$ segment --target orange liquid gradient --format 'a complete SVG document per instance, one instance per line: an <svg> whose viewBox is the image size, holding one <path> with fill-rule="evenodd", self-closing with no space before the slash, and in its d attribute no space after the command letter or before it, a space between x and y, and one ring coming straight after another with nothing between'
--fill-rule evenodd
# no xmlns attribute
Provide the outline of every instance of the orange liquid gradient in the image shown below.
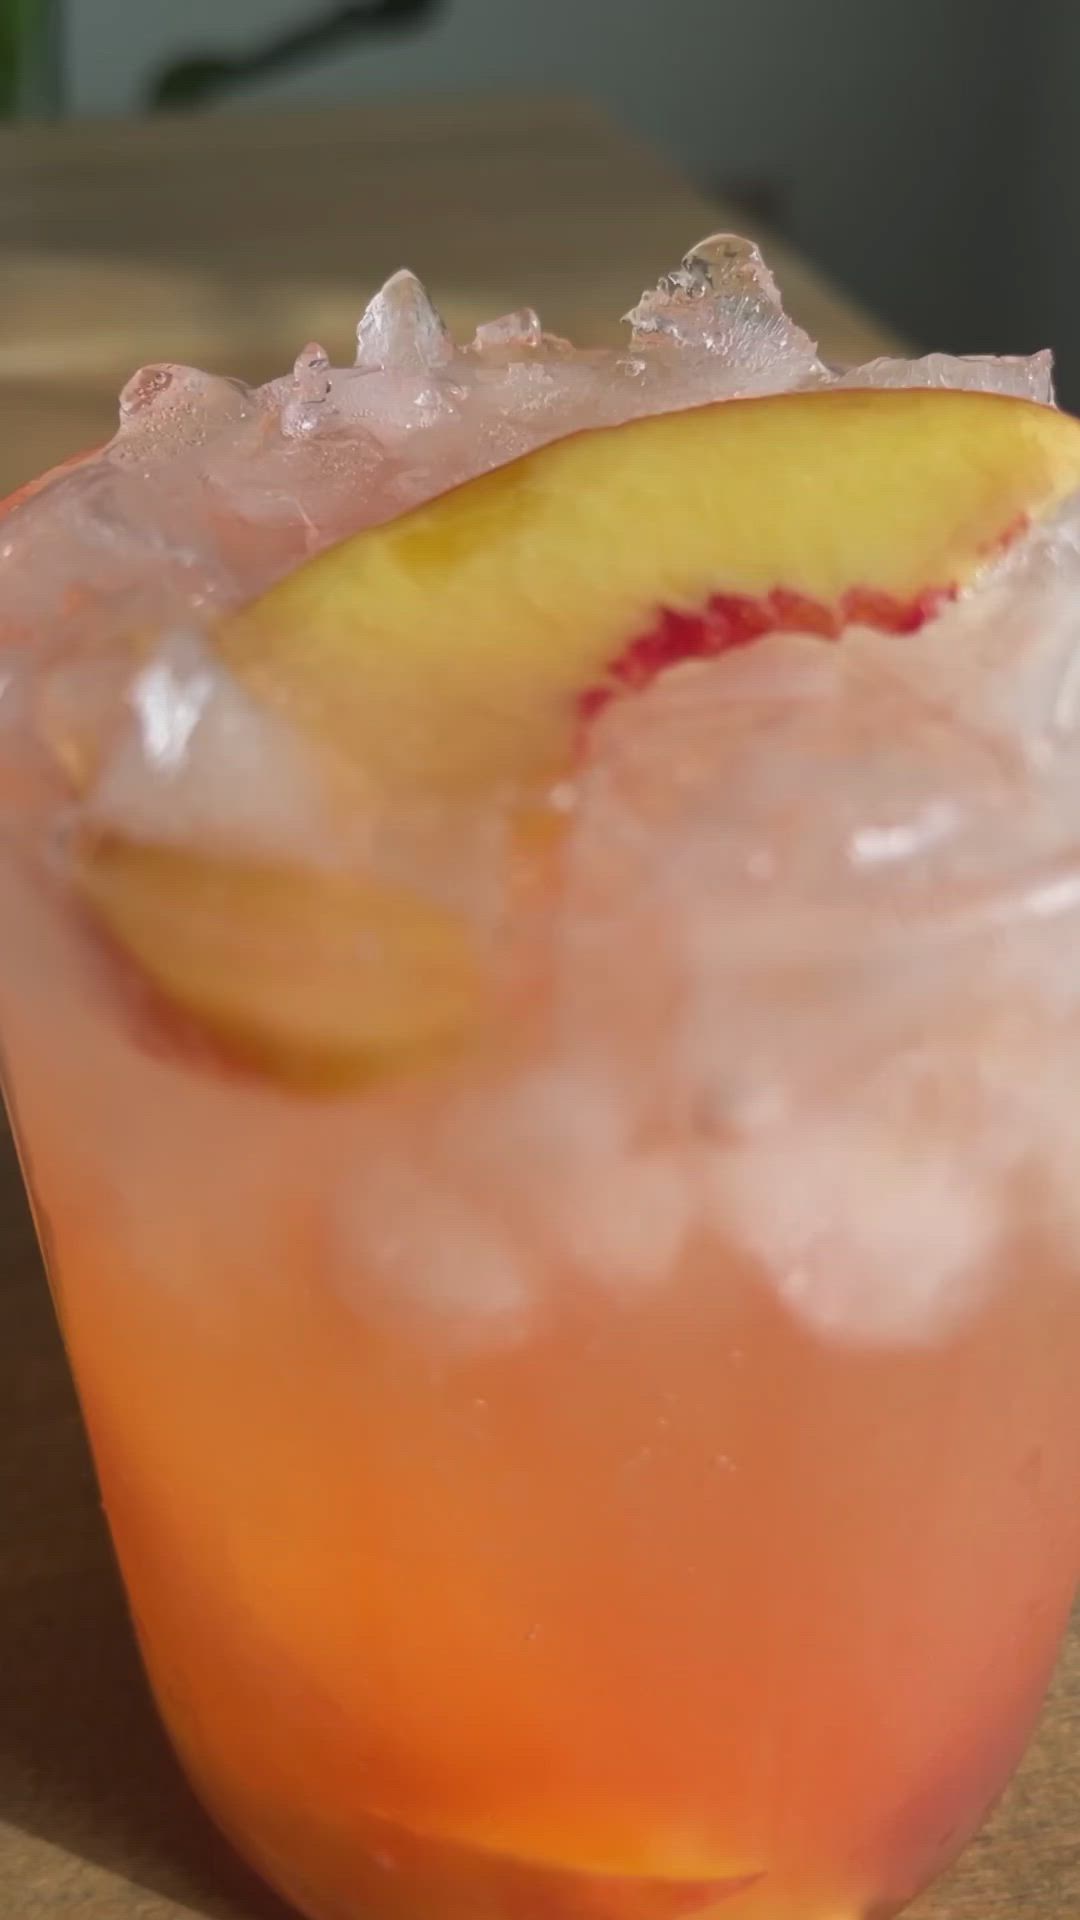
<svg viewBox="0 0 1080 1920"><path fill-rule="evenodd" d="M378 1138L378 1105L303 1101L148 1051L98 979L60 913L9 878L1 903L28 935L0 990L13 1108L44 1228L51 1273L141 1646L161 1711L201 1797L239 1847L314 1920L407 1914L421 1920L664 1920L716 1910L727 1920L883 1920L951 1860L1002 1787L1028 1736L1068 1612L1078 1559L1076 1373L1080 1303L1073 1266L1020 1187L983 1306L935 1345L864 1349L828 1342L784 1307L746 1256L717 1237L693 1244L663 1288L599 1292L535 1253L530 1270L544 1310L525 1338L464 1344L452 1317L387 1301L335 1232L350 1170Z"/></svg>

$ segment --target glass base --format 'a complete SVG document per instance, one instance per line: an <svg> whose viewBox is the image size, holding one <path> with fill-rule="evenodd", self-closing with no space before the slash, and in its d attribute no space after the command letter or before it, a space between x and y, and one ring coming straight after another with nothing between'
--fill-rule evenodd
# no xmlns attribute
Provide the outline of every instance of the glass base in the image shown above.
<svg viewBox="0 0 1080 1920"><path fill-rule="evenodd" d="M822 1920L893 1920L906 1902L838 1903L827 1895L782 1888L764 1874L708 1883L603 1876L502 1857L487 1852L421 1838L373 1821L371 1834L353 1836L353 1845L309 1879L301 1876L259 1846L224 1825L228 1838L252 1867L308 1920L713 1920Z"/></svg>

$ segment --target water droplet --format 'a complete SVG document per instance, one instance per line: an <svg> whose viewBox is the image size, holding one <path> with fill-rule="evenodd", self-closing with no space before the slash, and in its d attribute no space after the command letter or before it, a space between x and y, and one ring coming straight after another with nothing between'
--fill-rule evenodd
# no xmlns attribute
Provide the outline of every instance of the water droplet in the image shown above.
<svg viewBox="0 0 1080 1920"><path fill-rule="evenodd" d="M356 365L366 371L423 372L446 366L454 357L454 345L448 330L418 277L405 269L392 276L370 302L358 324Z"/></svg>

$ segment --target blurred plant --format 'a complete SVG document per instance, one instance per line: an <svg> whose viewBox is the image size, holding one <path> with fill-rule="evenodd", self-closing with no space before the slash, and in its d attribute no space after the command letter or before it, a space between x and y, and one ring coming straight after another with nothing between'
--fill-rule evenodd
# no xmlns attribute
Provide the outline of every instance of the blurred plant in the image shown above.
<svg viewBox="0 0 1080 1920"><path fill-rule="evenodd" d="M193 56L171 64L153 81L148 101L153 107L189 108L198 106L248 80L277 74L294 67L297 62L332 52L363 33L409 29L436 10L443 0L352 0L233 59L217 55Z"/></svg>
<svg viewBox="0 0 1080 1920"><path fill-rule="evenodd" d="M59 33L59 0L0 0L0 116L24 112L52 113L60 107Z"/></svg>

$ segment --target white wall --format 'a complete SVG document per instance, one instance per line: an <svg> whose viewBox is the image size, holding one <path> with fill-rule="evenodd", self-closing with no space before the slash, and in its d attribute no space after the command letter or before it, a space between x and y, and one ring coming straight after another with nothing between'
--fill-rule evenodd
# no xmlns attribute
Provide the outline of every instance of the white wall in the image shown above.
<svg viewBox="0 0 1080 1920"><path fill-rule="evenodd" d="M433 23L410 35L377 38L293 76L248 90L251 104L355 99L503 87L564 90L595 95L663 147L705 187L758 179L775 182L787 199L790 230L816 257L912 334L947 346L1005 347L995 328L991 252L994 205L1004 193L1015 78L1007 34L1016 14L1007 0L649 0L445 0ZM233 51L315 13L317 0L186 0L183 8L155 0L70 0L69 59L77 109L119 112L137 103L148 72L176 52Z"/></svg>

